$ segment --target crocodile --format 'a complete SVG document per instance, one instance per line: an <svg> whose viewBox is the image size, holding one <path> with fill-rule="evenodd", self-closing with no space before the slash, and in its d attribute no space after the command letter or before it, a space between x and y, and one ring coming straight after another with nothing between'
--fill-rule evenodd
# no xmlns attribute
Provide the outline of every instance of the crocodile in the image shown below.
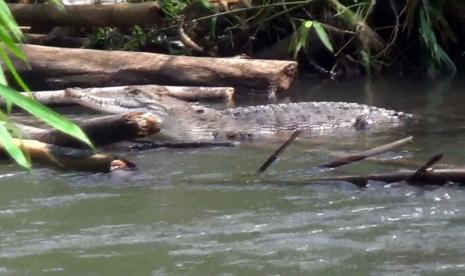
<svg viewBox="0 0 465 276"><path fill-rule="evenodd" d="M76 89L68 89L65 94L76 103L97 110L110 113L121 113L135 111L150 112L156 115L162 126L163 132L169 136L179 140L253 140L259 137L264 138L285 135L296 129L300 129L309 134L338 133L383 126L387 127L401 125L413 116L410 114L362 104L342 102L304 102L272 104L230 108L219 110L201 105L188 103L166 95L133 89L127 90L115 95L94 94Z"/></svg>

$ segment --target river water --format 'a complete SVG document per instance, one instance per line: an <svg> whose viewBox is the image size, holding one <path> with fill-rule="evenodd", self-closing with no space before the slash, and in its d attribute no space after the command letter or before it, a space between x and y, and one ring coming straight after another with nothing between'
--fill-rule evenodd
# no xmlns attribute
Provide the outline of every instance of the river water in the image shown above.
<svg viewBox="0 0 465 276"><path fill-rule="evenodd" d="M465 124L465 80L426 81L419 79L384 79L368 82L361 80L343 83L310 81L302 77L287 100L330 100L360 102L414 113L420 120L411 126L374 133L367 132L345 137L331 136L297 140L263 176L258 177L253 173L278 145L269 143L226 148L179 150L162 149L135 153L115 152L137 163L139 170L134 174L118 175L61 172L39 167L27 173L13 165L0 164L0 274L9 275L329 275L465 275L465 189L454 186L422 189L401 183L392 185L372 182L367 188L360 189L349 183L312 181L315 177L397 171L403 169L415 169L433 155L441 152L445 154L442 164L452 167L461 167L465 161ZM321 171L316 165L342 154L366 149L409 136L416 136L413 144L378 157L334 170Z"/></svg>

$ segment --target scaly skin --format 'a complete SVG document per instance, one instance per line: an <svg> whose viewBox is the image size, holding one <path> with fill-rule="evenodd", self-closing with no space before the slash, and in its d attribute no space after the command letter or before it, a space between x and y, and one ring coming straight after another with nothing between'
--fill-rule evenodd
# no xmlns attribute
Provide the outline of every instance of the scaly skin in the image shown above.
<svg viewBox="0 0 465 276"><path fill-rule="evenodd" d="M280 133L285 133L299 128L311 134L318 134L332 132L336 130L345 131L364 129L373 126L391 126L400 125L412 116L401 112L354 103L336 102L308 102L281 104L274 104L233 108L226 109L221 111L202 106L197 106L169 97L132 90L110 98L97 95L91 95L87 93L70 91L67 95L73 98L78 103L97 110L113 113L119 113L133 111L140 111L151 112L159 116L163 126L170 135L185 140L209 140L213 139L242 140L251 140L257 137L272 137Z"/></svg>

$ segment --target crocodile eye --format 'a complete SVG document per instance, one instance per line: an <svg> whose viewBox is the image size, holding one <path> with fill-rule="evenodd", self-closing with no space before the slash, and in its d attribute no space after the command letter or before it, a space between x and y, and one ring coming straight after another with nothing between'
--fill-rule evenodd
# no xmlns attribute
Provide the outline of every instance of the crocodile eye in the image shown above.
<svg viewBox="0 0 465 276"><path fill-rule="evenodd" d="M201 114L205 113L205 110L201 109L197 109L196 112L197 113Z"/></svg>

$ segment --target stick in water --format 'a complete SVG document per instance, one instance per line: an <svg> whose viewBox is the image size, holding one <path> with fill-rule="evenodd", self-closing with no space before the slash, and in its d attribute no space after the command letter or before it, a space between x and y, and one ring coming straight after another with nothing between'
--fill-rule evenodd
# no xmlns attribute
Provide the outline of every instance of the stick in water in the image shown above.
<svg viewBox="0 0 465 276"><path fill-rule="evenodd" d="M411 136L406 138L384 145L365 151L360 153L339 158L324 164L323 164L318 167L325 168L334 168L355 162L365 159L372 156L380 154L393 149L401 147L405 145L413 142L413 136Z"/></svg>
<svg viewBox="0 0 465 276"><path fill-rule="evenodd" d="M407 182L412 184L413 183L417 184L423 182L425 182L425 179L428 179L429 169L431 169L434 164L438 162L443 158L443 154L442 153L434 156L429 160L413 174L406 180Z"/></svg>
<svg viewBox="0 0 465 276"><path fill-rule="evenodd" d="M288 139L264 162L258 170L257 173L259 174L264 172L279 156L301 133L303 131L300 129L296 129Z"/></svg>

